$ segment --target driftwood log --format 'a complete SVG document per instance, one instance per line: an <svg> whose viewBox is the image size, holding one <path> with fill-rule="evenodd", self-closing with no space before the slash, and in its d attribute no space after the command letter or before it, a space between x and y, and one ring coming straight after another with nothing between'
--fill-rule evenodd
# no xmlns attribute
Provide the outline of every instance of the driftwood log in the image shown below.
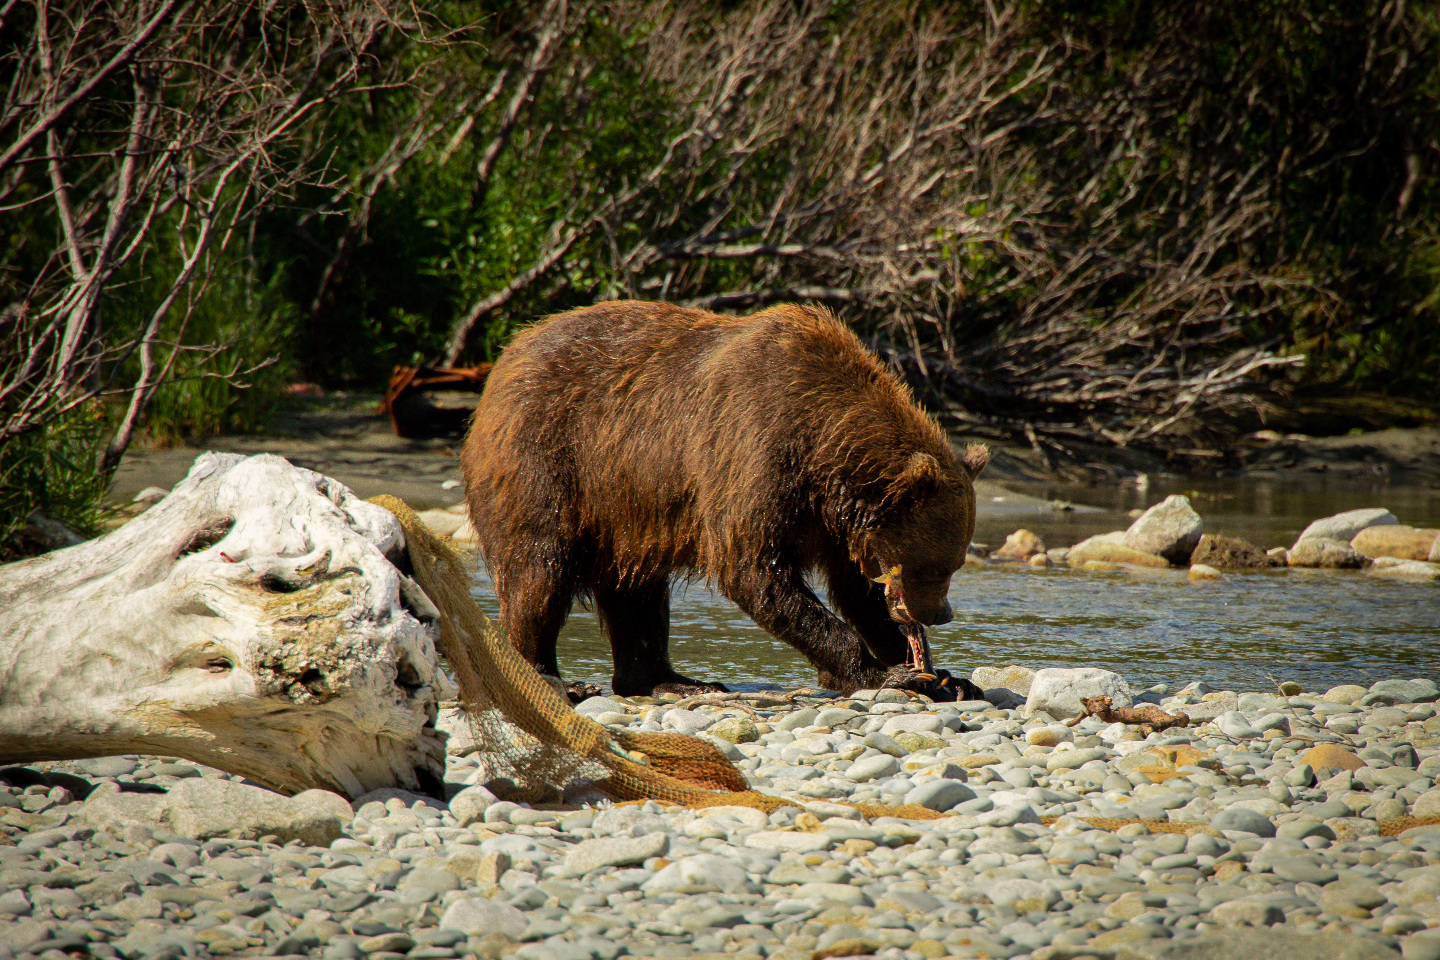
<svg viewBox="0 0 1440 960"><path fill-rule="evenodd" d="M437 612L417 586L397 568L404 551L403 530L390 512L358 499L343 485L277 457L204 454L164 501L105 537L0 568L0 764L132 753L174 755L237 773L289 794L317 787L352 797L390 785L438 795L443 787L444 737L434 729L438 701L454 693L436 658Z"/></svg>
<svg viewBox="0 0 1440 960"><path fill-rule="evenodd" d="M1191 719L1182 711L1172 715L1152 704L1145 704L1139 707L1114 707L1111 698L1107 696L1082 698L1082 713L1065 724L1073 727L1088 717L1093 716L1105 723L1121 723L1140 726L1145 735L1173 727L1187 727Z"/></svg>

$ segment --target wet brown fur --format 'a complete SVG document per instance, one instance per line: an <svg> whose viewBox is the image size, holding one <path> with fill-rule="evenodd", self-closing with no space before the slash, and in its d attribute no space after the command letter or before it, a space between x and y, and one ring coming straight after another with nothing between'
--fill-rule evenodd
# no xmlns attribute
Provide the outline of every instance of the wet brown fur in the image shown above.
<svg viewBox="0 0 1440 960"><path fill-rule="evenodd" d="M501 622L513 644L540 670L556 675L555 639L576 595L592 599L614 654L616 693L633 695L697 685L674 671L668 657L668 585L674 576L707 580L770 632L794 646L818 668L822 684L848 692L883 683L908 652L894 616L902 588L909 616L922 623L945 622L948 579L963 563L974 525L973 479L989 457L979 445L958 458L942 432L850 331L824 310L784 304L748 317L728 317L662 303L610 302L550 317L519 333L489 377L462 454L470 518L501 601ZM819 572L843 621L820 603L803 580L807 571ZM869 579L897 565L903 570L890 593Z"/></svg>

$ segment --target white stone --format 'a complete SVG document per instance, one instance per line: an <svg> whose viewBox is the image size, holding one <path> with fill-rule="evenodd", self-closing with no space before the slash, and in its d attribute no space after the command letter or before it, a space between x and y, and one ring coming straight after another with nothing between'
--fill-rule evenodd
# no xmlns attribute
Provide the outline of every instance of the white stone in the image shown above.
<svg viewBox="0 0 1440 960"><path fill-rule="evenodd" d="M1050 772L1071 769L1076 769L1094 760L1103 760L1110 756L1109 751L1102 747L1090 747L1050 753L1046 761L1046 769Z"/></svg>
<svg viewBox="0 0 1440 960"><path fill-rule="evenodd" d="M747 836L744 841L745 846L754 849L782 852L806 853L820 851L829 847L832 840L823 833L794 832L784 831L760 831Z"/></svg>
<svg viewBox="0 0 1440 960"><path fill-rule="evenodd" d="M1026 717L1046 714L1056 720L1069 720L1081 714L1081 698L1109 695L1115 707L1132 706L1132 696L1127 683L1118 674L1098 668L1080 668L1048 668L1038 671L1032 683L1025 707Z"/></svg>
<svg viewBox="0 0 1440 960"><path fill-rule="evenodd" d="M583 841L570 850L564 861L567 868L581 874L604 867L640 865L649 858L663 855L668 850L669 836L661 831L637 837L598 838Z"/></svg>
<svg viewBox="0 0 1440 960"><path fill-rule="evenodd" d="M1018 879L1003 879L989 884L984 888L992 903L999 905L1010 905L1021 900L1039 900L1050 906L1056 903L1061 899L1060 891L1034 880L1016 878Z"/></svg>
<svg viewBox="0 0 1440 960"><path fill-rule="evenodd" d="M686 709L670 709L665 712L662 723L663 727L668 730L683 734L692 735L704 730L713 724L715 720L713 716Z"/></svg>
<svg viewBox="0 0 1440 960"><path fill-rule="evenodd" d="M1376 559L1374 565L1367 571L1370 575L1388 578L1421 582L1440 580L1440 564L1425 561L1407 560L1382 557Z"/></svg>
<svg viewBox="0 0 1440 960"><path fill-rule="evenodd" d="M882 727L880 733L893 738L897 733L906 732L939 735L945 728L942 719L934 714L913 714L898 716L886 721Z"/></svg>
<svg viewBox="0 0 1440 960"><path fill-rule="evenodd" d="M1389 510L1382 508L1368 508L1343 512L1326 518L1315 520L1306 527L1297 539L1297 544L1302 540L1313 538L1325 538L1347 542L1351 541L1362 530L1372 526L1393 525L1398 524L1398 520Z"/></svg>
<svg viewBox="0 0 1440 960"><path fill-rule="evenodd" d="M650 894L676 892L693 893L715 891L732 894L759 893L761 888L746 872L743 866L734 860L710 854L700 854L683 858L667 865L642 885L641 890Z"/></svg>
<svg viewBox="0 0 1440 960"><path fill-rule="evenodd" d="M199 840L220 837L254 840L273 834L283 843L296 839L313 846L327 846L341 836L344 825L354 817L348 801L329 791L311 790L290 797L254 786L224 779L193 778L169 785L165 794L122 793L114 783L103 783L90 795L73 819L96 828L120 824L160 825L178 835Z"/></svg>
<svg viewBox="0 0 1440 960"><path fill-rule="evenodd" d="M865 782L885 777L892 776L900 771L900 763L895 758L885 754L862 759L851 765L845 774L849 779L858 782Z"/></svg>
<svg viewBox="0 0 1440 960"><path fill-rule="evenodd" d="M987 666L977 667L972 673L971 679L981 690L1008 689L1022 697L1027 696L1036 671L1020 665L1009 665L1001 667L991 667Z"/></svg>
<svg viewBox="0 0 1440 960"><path fill-rule="evenodd" d="M904 799L904 804L916 804L938 812L944 812L963 802L975 799L976 795L965 783L955 779L940 779L917 786L908 792Z"/></svg>
<svg viewBox="0 0 1440 960"><path fill-rule="evenodd" d="M1181 495L1172 495L1145 511L1125 532L1124 544L1132 549L1159 556L1176 565L1187 565L1203 533L1203 521L1191 506L1188 498Z"/></svg>
<svg viewBox="0 0 1440 960"><path fill-rule="evenodd" d="M490 790L482 786L476 785L468 787L456 794L450 801L449 808L459 827L466 827L473 823L482 820L486 809L499 800Z"/></svg>
<svg viewBox="0 0 1440 960"><path fill-rule="evenodd" d="M798 900L808 900L831 901L852 906L869 905L869 898L860 888L841 883L814 882L799 885L791 896Z"/></svg>
<svg viewBox="0 0 1440 960"><path fill-rule="evenodd" d="M769 824L768 816L762 811L755 808L735 805L721 805L704 808L705 816L733 820L745 825L759 828Z"/></svg>
<svg viewBox="0 0 1440 960"><path fill-rule="evenodd" d="M587 698L575 706L575 712L593 719L604 713L617 712L626 713L629 705L608 697L599 696Z"/></svg>
<svg viewBox="0 0 1440 960"><path fill-rule="evenodd" d="M1412 805L1411 815L1417 818L1440 817L1440 788L1428 791L1417 798Z"/></svg>
<svg viewBox="0 0 1440 960"><path fill-rule="evenodd" d="M451 537L465 521L465 517L442 509L419 511L418 516L432 532L441 537Z"/></svg>
<svg viewBox="0 0 1440 960"><path fill-rule="evenodd" d="M502 934L513 939L519 939L528 927L529 922L524 913L515 907L499 901L477 898L456 900L445 911L440 921L440 928L458 930L472 936L481 936L493 932Z"/></svg>
<svg viewBox="0 0 1440 960"><path fill-rule="evenodd" d="M1238 739L1250 739L1261 736L1261 731L1255 729L1239 711L1227 711L1215 721L1223 734Z"/></svg>

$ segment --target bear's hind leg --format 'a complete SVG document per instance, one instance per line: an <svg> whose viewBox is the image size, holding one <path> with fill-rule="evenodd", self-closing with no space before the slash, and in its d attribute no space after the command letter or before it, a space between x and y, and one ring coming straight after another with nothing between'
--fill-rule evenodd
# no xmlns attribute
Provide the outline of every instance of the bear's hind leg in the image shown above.
<svg viewBox="0 0 1440 960"><path fill-rule="evenodd" d="M496 577L504 588L497 588L501 601L501 624L512 646L540 673L559 678L559 673L556 649L559 632L568 618L574 591L571 585L544 577L522 575L516 578Z"/></svg>
<svg viewBox="0 0 1440 960"><path fill-rule="evenodd" d="M614 692L621 696L647 696L662 692L690 695L709 692L725 692L727 688L717 683L705 683L682 676L673 669L668 655L669 593L667 581L660 580L638 585L597 587L594 592L597 612L601 627L611 645L614 670L612 685Z"/></svg>

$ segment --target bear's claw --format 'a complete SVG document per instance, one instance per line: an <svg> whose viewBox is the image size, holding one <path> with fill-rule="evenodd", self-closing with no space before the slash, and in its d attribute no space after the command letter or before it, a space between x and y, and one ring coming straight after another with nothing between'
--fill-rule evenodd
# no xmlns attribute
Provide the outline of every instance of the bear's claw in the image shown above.
<svg viewBox="0 0 1440 960"><path fill-rule="evenodd" d="M906 663L890 667L880 688L898 689L906 692L923 695L937 702L952 702L956 700L957 682L947 670L937 669L932 673L919 672Z"/></svg>
<svg viewBox="0 0 1440 960"><path fill-rule="evenodd" d="M652 695L663 693L670 693L682 696L695 696L710 693L729 693L728 688L721 683L687 680L683 682L675 682L659 683L654 685Z"/></svg>
<svg viewBox="0 0 1440 960"><path fill-rule="evenodd" d="M564 681L565 693L573 706L589 698L602 695L604 689L596 684L579 681Z"/></svg>

